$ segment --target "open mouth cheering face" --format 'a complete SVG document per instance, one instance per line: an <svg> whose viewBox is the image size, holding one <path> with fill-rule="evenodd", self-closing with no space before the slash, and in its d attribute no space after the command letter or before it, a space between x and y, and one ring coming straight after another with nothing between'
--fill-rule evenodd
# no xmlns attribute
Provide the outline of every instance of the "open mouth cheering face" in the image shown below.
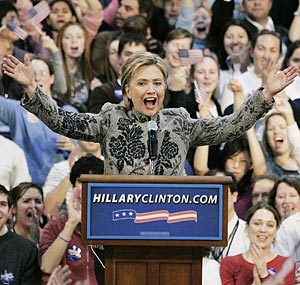
<svg viewBox="0 0 300 285"><path fill-rule="evenodd" d="M289 143L287 133L287 124L285 120L280 114L276 114L269 118L267 125L267 139L270 146L275 156L282 155L290 151Z"/></svg>
<svg viewBox="0 0 300 285"><path fill-rule="evenodd" d="M75 24L67 27L64 32L62 40L62 44L65 55L72 58L76 58L81 57L83 53L85 48L85 37L84 32L81 27Z"/></svg>
<svg viewBox="0 0 300 285"><path fill-rule="evenodd" d="M19 223L24 227L28 227L33 223L34 223L38 222L41 215L43 211L44 205L42 196L38 189L31 187L20 197L20 198L17 202L15 210L16 211L17 219L17 223Z"/></svg>
<svg viewBox="0 0 300 285"><path fill-rule="evenodd" d="M148 66L143 66L136 70L132 79L130 83L125 87L126 94L132 101L135 110L141 114L151 117L158 113L162 107L165 93L166 85L163 75L159 69L154 65Z"/></svg>

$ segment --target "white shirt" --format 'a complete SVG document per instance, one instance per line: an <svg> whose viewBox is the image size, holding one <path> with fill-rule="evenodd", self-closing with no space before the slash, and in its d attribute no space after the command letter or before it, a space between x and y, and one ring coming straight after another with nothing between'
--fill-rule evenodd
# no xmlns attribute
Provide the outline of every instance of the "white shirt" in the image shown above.
<svg viewBox="0 0 300 285"><path fill-rule="evenodd" d="M238 218L237 214L235 212L233 218L229 221L228 226L228 238L232 232L233 233L235 227L238 222L238 226L235 234L234 235L231 245L228 244L226 250L225 248L225 253L227 252L227 248L230 246L227 256L231 256L239 254L244 252L248 250L250 245L249 239L245 229L246 227L246 222L243 220Z"/></svg>
<svg viewBox="0 0 300 285"><path fill-rule="evenodd" d="M277 233L275 241L275 252L279 254L279 255L288 256L294 256L296 262L300 262L300 212L297 213L292 215L285 219L282 223Z"/></svg>
<svg viewBox="0 0 300 285"><path fill-rule="evenodd" d="M221 285L220 272L220 266L218 262L214 260L209 259L205 257L202 260L202 285Z"/></svg>
<svg viewBox="0 0 300 285"><path fill-rule="evenodd" d="M4 186L8 191L22 182L31 182L31 177L29 173L27 162L26 158L23 151L17 144L10 140L0 135L0 184Z"/></svg>
<svg viewBox="0 0 300 285"><path fill-rule="evenodd" d="M218 85L219 91L220 92L216 92L217 94L216 98L221 105L221 99L224 92L226 88L227 87L230 80L241 74L241 72L239 71L234 72L234 75L233 72L230 70L220 70L220 76Z"/></svg>
<svg viewBox="0 0 300 285"><path fill-rule="evenodd" d="M54 164L50 170L48 174L47 178L43 187L44 196L45 196L56 188L70 173L71 169L70 170L70 165L68 160L65 160ZM72 187L69 187L68 191L66 195L66 198L67 206L72 196Z"/></svg>
<svg viewBox="0 0 300 285"><path fill-rule="evenodd" d="M249 239L247 235L245 230L246 226L246 222L238 218L237 214L235 212L233 218L229 221L228 226L228 242L226 247L224 248L216 248L217 253L219 251L220 253L215 254L215 257L212 253L209 258L212 259L216 259L217 256L218 258L219 263L224 257L236 255L244 252L248 250L250 245ZM221 251L219 250L222 249Z"/></svg>
<svg viewBox="0 0 300 285"><path fill-rule="evenodd" d="M242 85L244 98L246 98L250 95L260 87L262 83L262 79L257 76L254 71L254 67L249 67L247 71L235 77L240 83ZM227 86L225 86L223 94L220 101L221 105L222 112L224 112L228 106L235 104L234 103L234 96L233 92L229 89L227 84Z"/></svg>
<svg viewBox="0 0 300 285"><path fill-rule="evenodd" d="M254 70L254 66L249 67L247 71L237 76L236 78L242 86L243 90L243 94L245 99L249 96L256 90L261 87L262 83L262 79L255 74ZM292 101L300 98L300 79L298 75L293 82L283 90L286 96L290 98ZM233 92L229 89L227 84L227 86L225 86L223 94L220 100L220 102L222 113L230 106L234 104L234 96ZM264 128L263 124L260 119L256 125L255 130L259 141L262 141L263 129Z"/></svg>
<svg viewBox="0 0 300 285"><path fill-rule="evenodd" d="M273 20L269 16L267 19L267 24L264 26L263 26L257 22L252 20L253 19L250 19L246 14L245 18L260 31L264 29L266 29L270 31L275 31L275 28Z"/></svg>
<svg viewBox="0 0 300 285"><path fill-rule="evenodd" d="M262 83L262 79L257 76L254 71L254 67L249 67L247 71L237 76L236 78L242 86L245 99L250 95L256 90L261 87ZM292 83L283 90L286 95L293 101L300 98L300 79L298 75ZM234 97L233 92L229 89L227 84L224 89L224 91L220 101L222 112L229 106L234 103Z"/></svg>

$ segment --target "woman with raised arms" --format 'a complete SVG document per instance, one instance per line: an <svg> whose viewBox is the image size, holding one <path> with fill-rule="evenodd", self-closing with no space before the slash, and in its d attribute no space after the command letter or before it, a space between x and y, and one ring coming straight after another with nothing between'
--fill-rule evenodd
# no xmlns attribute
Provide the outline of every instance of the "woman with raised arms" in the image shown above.
<svg viewBox="0 0 300 285"><path fill-rule="evenodd" d="M291 83L298 73L296 67L291 67L279 72L277 67L268 62L263 75L263 85L234 113L225 117L191 119L187 111L183 108L163 109L163 102L167 87L168 68L164 60L157 55L147 52L141 52L133 55L127 60L122 69L121 85L124 98L124 104L117 104L106 103L98 114L79 114L64 111L51 101L34 79L34 71L31 65L29 56L25 55L24 64L10 54L6 56L2 67L4 73L17 81L23 86L25 93L21 102L22 106L37 116L54 131L71 138L96 142L100 142L105 160L105 174L145 175L150 173L149 153L147 148L148 140L148 133L147 124L150 120L156 122L158 127L157 134L158 153L154 161L154 175L184 175L184 162L189 147L202 145L217 144L238 138L273 106L273 96Z"/></svg>

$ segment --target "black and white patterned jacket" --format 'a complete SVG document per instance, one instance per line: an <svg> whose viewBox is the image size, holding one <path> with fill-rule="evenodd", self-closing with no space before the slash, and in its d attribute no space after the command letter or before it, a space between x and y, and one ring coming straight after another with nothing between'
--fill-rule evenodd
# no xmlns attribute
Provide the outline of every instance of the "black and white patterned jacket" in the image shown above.
<svg viewBox="0 0 300 285"><path fill-rule="evenodd" d="M54 131L68 137L80 140L99 142L105 159L105 174L142 175L149 174L149 157L147 145L148 134L147 125L149 118L132 110L127 110L123 106L109 103L105 104L99 114L73 113L64 111L51 101L38 86L33 98L29 99L25 93L21 103L26 109L37 116ZM151 119L157 122L158 128L158 155L155 164L155 175L184 175L184 163L189 147L217 144L227 141L231 141L239 137L270 109L273 105L273 101L266 101L262 95L261 90L257 90L242 106L238 111L228 116L208 119L191 119L188 113L184 108L168 109L163 109Z"/></svg>

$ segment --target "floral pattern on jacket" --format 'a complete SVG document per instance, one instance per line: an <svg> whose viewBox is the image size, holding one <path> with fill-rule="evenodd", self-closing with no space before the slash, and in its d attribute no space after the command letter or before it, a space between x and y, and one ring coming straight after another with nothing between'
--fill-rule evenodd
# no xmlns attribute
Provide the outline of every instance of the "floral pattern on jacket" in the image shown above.
<svg viewBox="0 0 300 285"><path fill-rule="evenodd" d="M239 110L229 116L203 119L192 119L184 108L168 109L163 109L156 115L150 118L117 104L106 103L98 114L74 113L64 111L50 101L38 85L34 96L30 100L25 93L21 103L24 107L37 116L54 131L68 137L80 140L99 142L105 159L105 174L144 175L149 174L149 163L147 123L150 119L156 121L158 128L157 134L158 144L158 158L154 161L155 175L184 175L184 163L189 148L201 145L217 144L227 141L231 141L239 137L270 109L273 105L273 101L266 101L259 89L249 97Z"/></svg>

